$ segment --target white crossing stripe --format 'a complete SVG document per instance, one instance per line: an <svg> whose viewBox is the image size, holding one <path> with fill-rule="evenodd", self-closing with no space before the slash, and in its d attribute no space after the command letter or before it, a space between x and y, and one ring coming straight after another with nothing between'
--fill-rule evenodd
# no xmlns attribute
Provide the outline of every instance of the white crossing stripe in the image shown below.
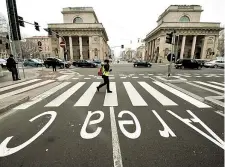
<svg viewBox="0 0 225 167"><path fill-rule="evenodd" d="M15 88L21 86L31 83L41 80L42 79L35 79L27 81L12 85L6 86L2 88L0 88L0 92Z"/></svg>
<svg viewBox="0 0 225 167"><path fill-rule="evenodd" d="M89 105L97 90L97 86L99 86L100 82L93 82L91 85L86 91L80 98L76 103L74 106L89 106Z"/></svg>
<svg viewBox="0 0 225 167"><path fill-rule="evenodd" d="M86 80L92 79L90 78L83 78Z"/></svg>
<svg viewBox="0 0 225 167"><path fill-rule="evenodd" d="M126 79L128 77L119 77L122 79Z"/></svg>
<svg viewBox="0 0 225 167"><path fill-rule="evenodd" d="M209 82L211 83L225 87L224 86L224 84L216 82Z"/></svg>
<svg viewBox="0 0 225 167"><path fill-rule="evenodd" d="M62 84L55 86L57 87L54 87L51 89L43 93L42 94L35 97L29 101L14 108L15 109L26 109L31 106L45 99L53 94L64 87L70 84L72 82L65 82L61 83Z"/></svg>
<svg viewBox="0 0 225 167"><path fill-rule="evenodd" d="M157 100L164 106L177 106L177 104L171 100L169 98L165 96L154 88L145 82L137 82L148 92Z"/></svg>
<svg viewBox="0 0 225 167"><path fill-rule="evenodd" d="M224 88L210 84L199 81L193 81L193 82L204 85L210 87L220 90L224 90Z"/></svg>
<svg viewBox="0 0 225 167"><path fill-rule="evenodd" d="M109 106L113 107L114 106L118 106L118 102L116 88L116 83L114 82L110 82L110 88L112 92L113 93L107 93L107 90L106 92L104 102L104 106Z"/></svg>
<svg viewBox="0 0 225 167"><path fill-rule="evenodd" d="M71 78L74 80L80 79L78 78Z"/></svg>
<svg viewBox="0 0 225 167"><path fill-rule="evenodd" d="M46 105L44 106L47 107L57 107L59 106L64 102L72 95L78 90L86 83L84 82L78 82L78 83L59 96L52 101Z"/></svg>
<svg viewBox="0 0 225 167"><path fill-rule="evenodd" d="M149 78L149 76L143 76L143 78Z"/></svg>
<svg viewBox="0 0 225 167"><path fill-rule="evenodd" d="M0 95L0 99L6 98L20 93L33 89L39 87L50 83L56 81L54 80L47 80L39 83L37 83L33 85L22 88L11 92Z"/></svg>
<svg viewBox="0 0 225 167"><path fill-rule="evenodd" d="M143 99L137 91L130 82L123 82L124 86L133 106L148 106L144 99Z"/></svg>
<svg viewBox="0 0 225 167"><path fill-rule="evenodd" d="M138 78L140 77L138 77L131 77L135 79Z"/></svg>
<svg viewBox="0 0 225 167"><path fill-rule="evenodd" d="M57 80L62 80L69 76L70 75L61 75L63 76L57 77Z"/></svg>
<svg viewBox="0 0 225 167"><path fill-rule="evenodd" d="M202 102L195 99L175 89L171 87L170 87L167 85L157 81L154 81L155 84L161 87L175 95L183 99L199 108L211 108L210 106L203 103Z"/></svg>
<svg viewBox="0 0 225 167"><path fill-rule="evenodd" d="M150 75L154 75L152 74L147 74Z"/></svg>
<svg viewBox="0 0 225 167"><path fill-rule="evenodd" d="M109 79L115 79L115 77L109 77Z"/></svg>
<svg viewBox="0 0 225 167"><path fill-rule="evenodd" d="M140 74L138 75L143 76L145 74Z"/></svg>

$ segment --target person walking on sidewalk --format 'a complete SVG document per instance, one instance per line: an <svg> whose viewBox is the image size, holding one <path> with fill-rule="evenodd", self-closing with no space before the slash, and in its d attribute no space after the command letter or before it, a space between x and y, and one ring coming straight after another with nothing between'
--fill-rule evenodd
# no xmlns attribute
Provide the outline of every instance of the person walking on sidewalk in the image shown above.
<svg viewBox="0 0 225 167"><path fill-rule="evenodd" d="M10 56L7 60L7 65L6 63L7 68L12 74L13 81L15 81L20 80L18 76L18 72L16 66L16 64L18 64L14 59L12 54L10 54Z"/></svg>
<svg viewBox="0 0 225 167"><path fill-rule="evenodd" d="M53 71L54 72L55 71L56 73L56 65L57 63L55 59L54 59L52 63Z"/></svg>
<svg viewBox="0 0 225 167"><path fill-rule="evenodd" d="M100 88L106 85L107 85L107 93L112 93L112 91L110 89L109 74L110 71L111 73L112 69L110 69L109 60L105 60L104 62L105 62L104 66L103 64L101 68L102 76L102 77L104 81L105 82L101 84L97 87L97 91L99 91Z"/></svg>

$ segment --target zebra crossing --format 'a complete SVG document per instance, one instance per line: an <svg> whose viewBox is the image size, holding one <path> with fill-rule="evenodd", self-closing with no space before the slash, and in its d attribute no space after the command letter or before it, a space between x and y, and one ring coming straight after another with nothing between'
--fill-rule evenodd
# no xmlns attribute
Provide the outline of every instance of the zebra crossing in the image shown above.
<svg viewBox="0 0 225 167"><path fill-rule="evenodd" d="M102 100L101 104L97 104L105 107L107 106L112 107L120 106L124 101L128 100L131 106L140 107L145 107L150 106L157 103L163 107L175 107L182 106L184 102L190 105L194 106L198 108L211 108L211 106L194 98L159 81L153 81L149 82L141 81L136 81L132 82L124 82L120 83L114 82L110 82L112 93L102 92L97 92L96 88L101 82L63 82L58 85L31 99L27 102L15 107L15 109L21 109L19 110L27 109L32 106L41 102L42 102L44 108L55 107L59 107L63 105L68 105L67 102L71 97L72 99L79 91L79 96L75 100L73 99L73 104L69 103L70 107L88 107L95 98L98 93L99 93ZM41 81L40 79L40 83L36 83L30 86L11 91L6 93L0 94L0 99L11 96L29 90L33 88L53 82L53 80ZM121 98L121 89L127 93L125 95L124 92ZM155 101L149 102L149 98L153 98ZM57 92L60 92L60 94L56 96Z"/></svg>

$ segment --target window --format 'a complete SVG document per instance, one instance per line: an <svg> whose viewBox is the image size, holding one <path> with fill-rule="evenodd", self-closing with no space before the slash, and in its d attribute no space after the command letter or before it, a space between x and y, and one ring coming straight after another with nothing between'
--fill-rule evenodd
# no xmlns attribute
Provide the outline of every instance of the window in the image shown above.
<svg viewBox="0 0 225 167"><path fill-rule="evenodd" d="M76 17L73 21L73 23L83 23L83 22L82 18L78 17Z"/></svg>
<svg viewBox="0 0 225 167"><path fill-rule="evenodd" d="M182 16L179 21L180 22L190 22L190 18L187 16Z"/></svg>

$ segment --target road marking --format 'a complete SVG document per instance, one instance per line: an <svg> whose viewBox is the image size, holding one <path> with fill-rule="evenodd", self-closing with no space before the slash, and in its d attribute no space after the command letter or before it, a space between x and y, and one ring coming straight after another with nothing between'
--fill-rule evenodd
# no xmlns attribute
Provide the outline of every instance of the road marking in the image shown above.
<svg viewBox="0 0 225 167"><path fill-rule="evenodd" d="M115 79L115 77L109 77L109 79Z"/></svg>
<svg viewBox="0 0 225 167"><path fill-rule="evenodd" d="M204 85L210 87L220 90L224 90L224 88L210 84L199 81L193 81L193 82Z"/></svg>
<svg viewBox="0 0 225 167"><path fill-rule="evenodd" d="M78 90L86 83L84 82L78 82L78 83L59 96L46 105L44 106L47 107L57 107L61 105L63 103L72 95Z"/></svg>
<svg viewBox="0 0 225 167"><path fill-rule="evenodd" d="M225 87L224 86L224 84L216 82L211 81L210 83L211 83Z"/></svg>
<svg viewBox="0 0 225 167"><path fill-rule="evenodd" d="M91 85L86 91L80 98L76 103L74 106L89 106L89 105L95 94L97 90L97 88L95 87L99 86L100 82L93 82Z"/></svg>
<svg viewBox="0 0 225 167"><path fill-rule="evenodd" d="M152 74L147 74L150 75L154 75Z"/></svg>
<svg viewBox="0 0 225 167"><path fill-rule="evenodd" d="M29 101L14 108L15 109L26 109L31 106L45 99L59 90L66 86L70 84L72 82L65 82L61 83L62 84L55 86L57 87L54 87L51 89L43 93L42 94L35 97Z"/></svg>
<svg viewBox="0 0 225 167"><path fill-rule="evenodd" d="M203 76L197 76L195 77L199 77L199 78Z"/></svg>
<svg viewBox="0 0 225 167"><path fill-rule="evenodd" d="M200 101L193 98L192 97L185 94L171 87L167 86L167 85L157 81L154 81L155 84L161 87L175 95L183 99L199 108L211 108L210 106L205 104Z"/></svg>
<svg viewBox="0 0 225 167"><path fill-rule="evenodd" d="M154 88L145 82L137 82L148 92L157 100L164 106L176 106L178 105L167 97L165 96Z"/></svg>
<svg viewBox="0 0 225 167"><path fill-rule="evenodd" d="M115 167L123 167L122 160L121 152L120 148L119 139L118 135L116 122L115 117L114 108L112 107L110 107L110 117L111 123L112 139L113 154L114 166Z"/></svg>
<svg viewBox="0 0 225 167"><path fill-rule="evenodd" d="M110 74L109 77L114 77L114 75L112 74Z"/></svg>
<svg viewBox="0 0 225 167"><path fill-rule="evenodd" d="M128 77L119 77L122 79L126 79Z"/></svg>
<svg viewBox="0 0 225 167"><path fill-rule="evenodd" d="M54 80L48 80L41 82L27 87L16 90L11 92L0 95L0 99L6 98L20 93L33 89L39 87L50 83L56 81Z"/></svg>
<svg viewBox="0 0 225 167"><path fill-rule="evenodd" d="M118 106L118 101L117 97L116 84L115 82L110 82L110 88L112 92L113 93L107 93L107 90L106 92L104 102L104 106L112 106L110 107L114 106Z"/></svg>
<svg viewBox="0 0 225 167"><path fill-rule="evenodd" d="M216 113L224 117L225 117L225 115L219 111L215 111Z"/></svg>
<svg viewBox="0 0 225 167"><path fill-rule="evenodd" d="M11 89L21 86L31 83L41 80L42 79L34 79L32 80L31 80L23 82L17 84L11 85L1 88L0 87L0 92Z"/></svg>
<svg viewBox="0 0 225 167"><path fill-rule="evenodd" d="M102 79L102 77L97 77L97 79Z"/></svg>
<svg viewBox="0 0 225 167"><path fill-rule="evenodd" d="M123 82L124 86L133 106L148 106L147 104L137 91L130 82Z"/></svg>
<svg viewBox="0 0 225 167"><path fill-rule="evenodd" d="M143 76L145 74L140 74L138 75Z"/></svg>
<svg viewBox="0 0 225 167"><path fill-rule="evenodd" d="M80 79L78 78L71 78L74 80Z"/></svg>
<svg viewBox="0 0 225 167"><path fill-rule="evenodd" d="M140 77L131 77L134 79L138 78Z"/></svg>
<svg viewBox="0 0 225 167"><path fill-rule="evenodd" d="M92 79L90 78L83 78L86 80Z"/></svg>
<svg viewBox="0 0 225 167"><path fill-rule="evenodd" d="M87 76L92 76L93 77L95 75L89 75Z"/></svg>
<svg viewBox="0 0 225 167"><path fill-rule="evenodd" d="M143 78L149 78L149 76L143 76Z"/></svg>
<svg viewBox="0 0 225 167"><path fill-rule="evenodd" d="M70 75L61 75L63 76L57 77L57 80L62 80L69 76Z"/></svg>

